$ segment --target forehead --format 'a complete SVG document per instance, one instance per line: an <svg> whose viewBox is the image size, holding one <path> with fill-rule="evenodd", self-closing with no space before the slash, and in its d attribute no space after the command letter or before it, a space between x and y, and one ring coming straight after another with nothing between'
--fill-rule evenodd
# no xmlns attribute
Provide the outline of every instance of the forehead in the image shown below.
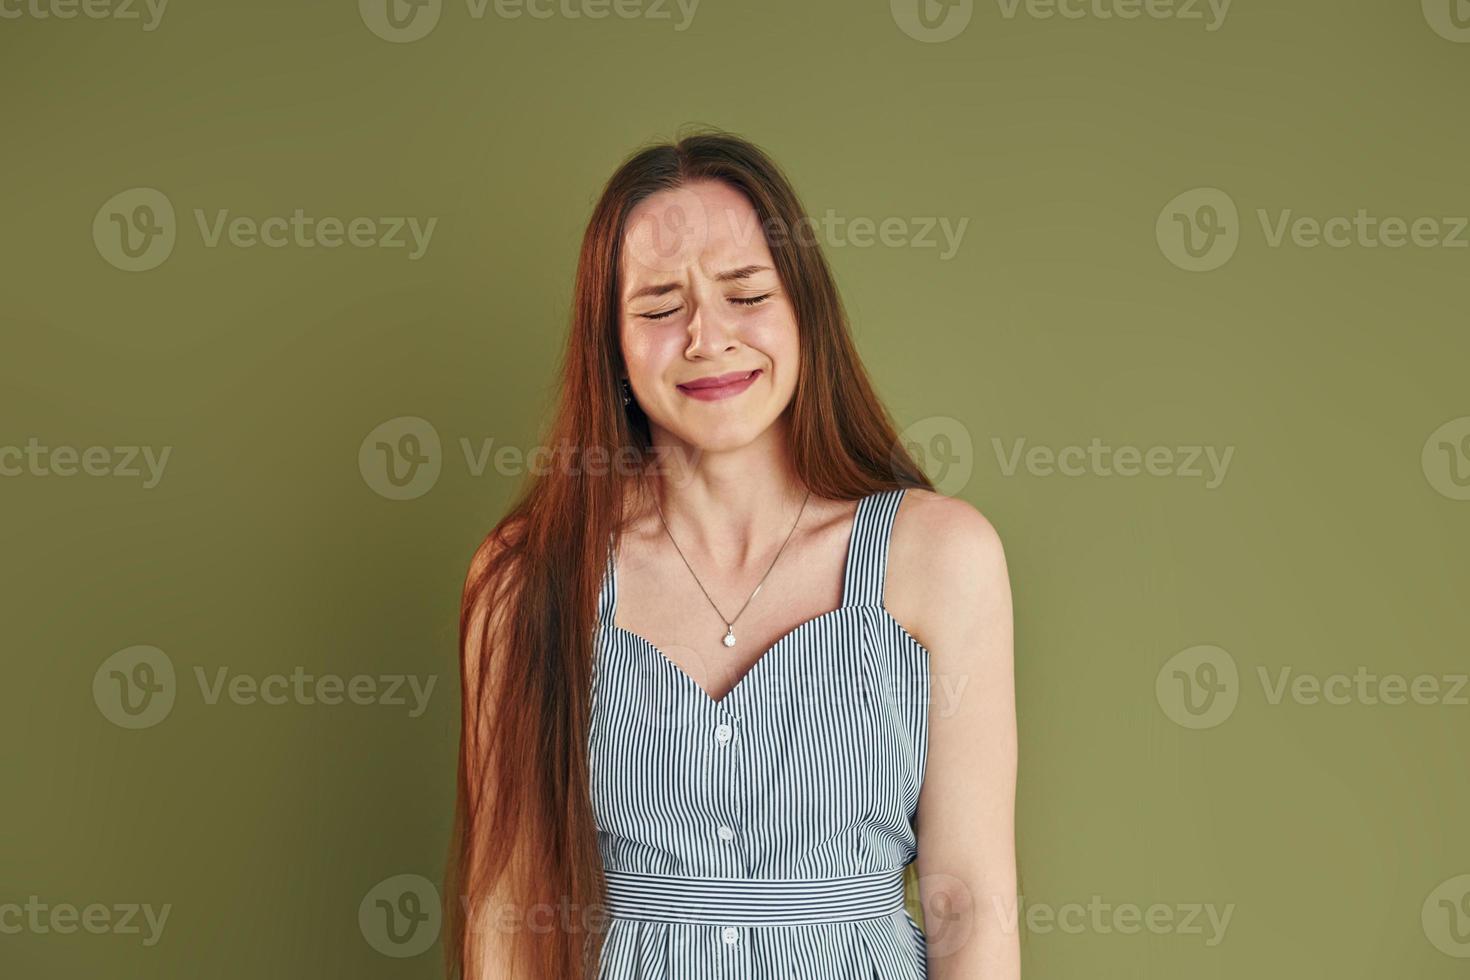
<svg viewBox="0 0 1470 980"><path fill-rule="evenodd" d="M771 258L756 209L741 191L721 181L703 180L655 193L641 202L630 212L624 233L621 263L623 294L670 275L697 271L710 276L721 270L751 264L772 265Z"/></svg>

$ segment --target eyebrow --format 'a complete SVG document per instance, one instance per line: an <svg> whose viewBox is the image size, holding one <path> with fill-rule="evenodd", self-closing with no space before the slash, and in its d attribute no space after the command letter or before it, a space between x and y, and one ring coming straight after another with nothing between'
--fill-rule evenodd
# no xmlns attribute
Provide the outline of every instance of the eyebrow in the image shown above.
<svg viewBox="0 0 1470 980"><path fill-rule="evenodd" d="M713 279L718 282L723 282L746 279L758 272L765 271L771 271L769 267L761 265L747 265L716 274ZM635 300L644 296L661 296L679 289L679 283L671 282L646 286L638 290L627 297L627 301Z"/></svg>

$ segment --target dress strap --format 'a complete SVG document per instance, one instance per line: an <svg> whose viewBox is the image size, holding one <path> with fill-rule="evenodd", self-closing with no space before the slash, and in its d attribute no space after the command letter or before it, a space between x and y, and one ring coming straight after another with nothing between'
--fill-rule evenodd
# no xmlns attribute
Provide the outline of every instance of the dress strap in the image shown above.
<svg viewBox="0 0 1470 980"><path fill-rule="evenodd" d="M858 501L849 541L844 576L842 606L865 604L882 605L887 566L887 558L892 528L906 488L901 487L872 493ZM604 627L611 627L614 621L617 603L614 538L609 540L598 604L599 622Z"/></svg>
<svg viewBox="0 0 1470 980"><path fill-rule="evenodd" d="M842 605L882 605L890 537L896 514L906 489L901 487L872 493L859 501L850 540L844 580Z"/></svg>

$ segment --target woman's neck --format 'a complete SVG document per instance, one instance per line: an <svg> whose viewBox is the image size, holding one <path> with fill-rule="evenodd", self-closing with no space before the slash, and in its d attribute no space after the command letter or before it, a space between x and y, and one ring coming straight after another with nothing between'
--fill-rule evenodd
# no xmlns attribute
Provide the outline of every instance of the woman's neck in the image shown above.
<svg viewBox="0 0 1470 980"><path fill-rule="evenodd" d="M657 450L644 483L646 513L639 512L660 533L658 512L685 554L702 554L731 568L764 558L787 537L808 492L790 466L783 438L762 438L730 451L687 448ZM668 465L671 457L682 465Z"/></svg>

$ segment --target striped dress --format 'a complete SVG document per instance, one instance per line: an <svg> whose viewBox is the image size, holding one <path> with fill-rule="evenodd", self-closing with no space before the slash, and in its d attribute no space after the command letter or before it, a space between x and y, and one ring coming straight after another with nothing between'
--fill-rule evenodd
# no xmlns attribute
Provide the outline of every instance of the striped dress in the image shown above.
<svg viewBox="0 0 1470 980"><path fill-rule="evenodd" d="M903 869L916 858L915 818L927 757L930 653L884 608L883 597L890 534L904 489L878 491L858 501L849 541L840 606L801 623L777 641L721 700L715 701L666 655L642 637L614 625L617 600L615 553L610 549L600 599L589 740L591 797L608 888L607 933L598 980L918 980L927 976L926 935L904 906Z"/></svg>

